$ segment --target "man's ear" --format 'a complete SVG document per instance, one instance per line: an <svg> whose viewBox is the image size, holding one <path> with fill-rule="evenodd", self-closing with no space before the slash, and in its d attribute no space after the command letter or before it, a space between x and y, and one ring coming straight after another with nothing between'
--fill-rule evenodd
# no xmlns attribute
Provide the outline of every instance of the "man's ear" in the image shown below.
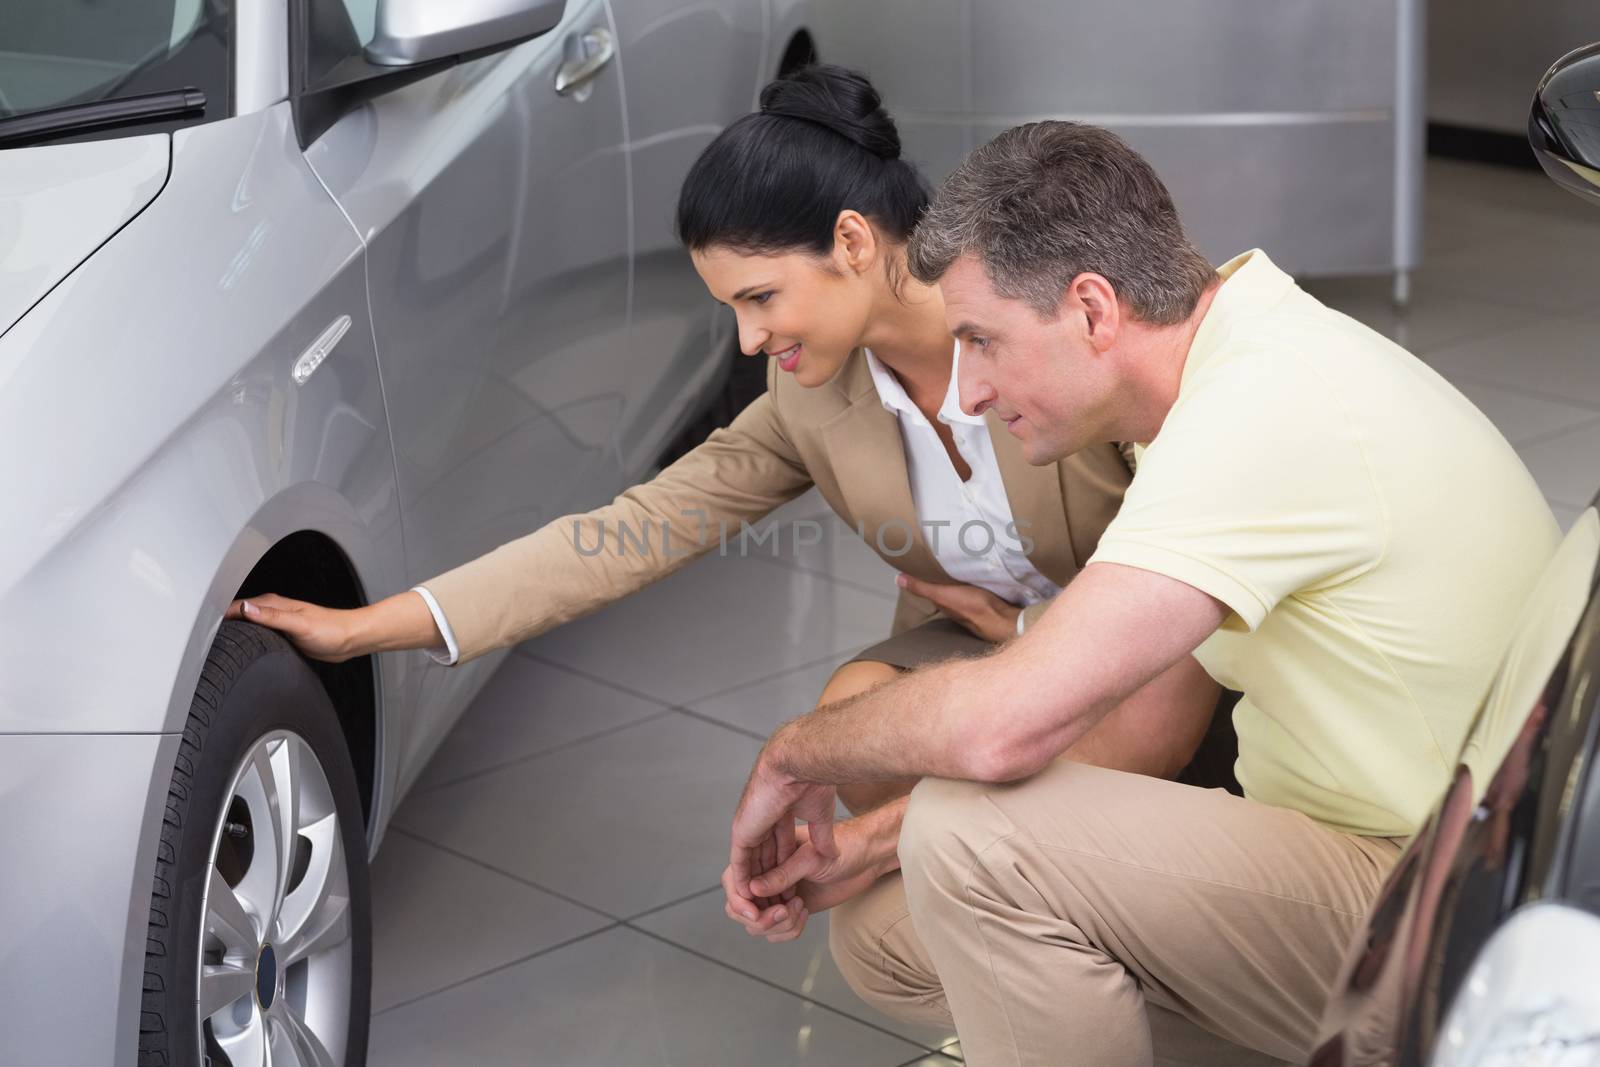
<svg viewBox="0 0 1600 1067"><path fill-rule="evenodd" d="M861 274L876 261L877 251L876 233L864 216L851 208L840 212L834 227L834 246L831 258L835 267L843 272Z"/></svg>
<svg viewBox="0 0 1600 1067"><path fill-rule="evenodd" d="M1075 277L1067 289L1067 298L1063 303L1072 305L1071 312L1083 316L1089 341L1100 351L1106 351L1115 345L1122 323L1122 308L1114 290L1108 280L1099 274L1086 272Z"/></svg>

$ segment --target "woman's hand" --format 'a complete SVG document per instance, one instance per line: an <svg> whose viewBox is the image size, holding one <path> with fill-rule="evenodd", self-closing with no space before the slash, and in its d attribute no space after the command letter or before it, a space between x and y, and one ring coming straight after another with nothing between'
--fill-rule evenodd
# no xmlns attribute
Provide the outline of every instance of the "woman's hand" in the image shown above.
<svg viewBox="0 0 1600 1067"><path fill-rule="evenodd" d="M913 594L930 600L945 614L979 638L998 644L1016 635L1017 621L1022 609L1003 600L981 587L966 584L928 582L901 572L897 577L898 586Z"/></svg>
<svg viewBox="0 0 1600 1067"><path fill-rule="evenodd" d="M870 824L875 812L834 825L833 839L838 854L826 859L809 846L808 828L804 825L795 826L796 847L793 853L775 868L751 880L752 889L776 902L758 911L734 887L732 867L725 869L722 880L726 895L725 914L743 926L751 936L762 936L774 944L799 938L810 915L832 908L869 888L886 870L880 853L881 836Z"/></svg>
<svg viewBox="0 0 1600 1067"><path fill-rule="evenodd" d="M333 609L272 594L262 595L232 602L223 618L253 622L283 633L300 652L310 658L337 664L365 652L355 642L357 610Z"/></svg>

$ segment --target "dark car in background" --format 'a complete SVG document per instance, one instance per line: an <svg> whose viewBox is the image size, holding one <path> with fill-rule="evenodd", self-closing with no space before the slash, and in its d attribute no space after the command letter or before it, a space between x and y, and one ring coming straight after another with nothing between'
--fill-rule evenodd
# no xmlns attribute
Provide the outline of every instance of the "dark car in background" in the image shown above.
<svg viewBox="0 0 1600 1067"><path fill-rule="evenodd" d="M1313 1067L1391 1064L1437 1067L1585 1067L1600 1063L1600 771L1600 585L1596 584L1600 531L1599 497L1577 519L1521 614L1503 662L1468 740L1451 786L1389 877L1348 959L1329 1006ZM1600 203L1600 44L1564 56L1540 81L1529 117L1529 135L1536 158L1554 180L1588 201Z"/></svg>

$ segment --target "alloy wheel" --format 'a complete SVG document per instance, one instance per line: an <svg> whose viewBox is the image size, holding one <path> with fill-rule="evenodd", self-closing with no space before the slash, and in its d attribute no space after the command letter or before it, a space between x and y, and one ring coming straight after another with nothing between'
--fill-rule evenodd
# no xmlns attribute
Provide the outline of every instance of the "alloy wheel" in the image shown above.
<svg viewBox="0 0 1600 1067"><path fill-rule="evenodd" d="M343 1067L348 1037L353 946L349 876L335 804L327 775L308 742L292 731L278 730L259 738L236 767L213 836L203 905L197 987L199 1063L218 1067Z"/></svg>

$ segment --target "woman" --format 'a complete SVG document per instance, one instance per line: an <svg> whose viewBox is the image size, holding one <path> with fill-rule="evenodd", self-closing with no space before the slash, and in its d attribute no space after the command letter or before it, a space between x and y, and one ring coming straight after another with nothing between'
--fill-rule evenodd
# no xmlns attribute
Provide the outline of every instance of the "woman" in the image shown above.
<svg viewBox="0 0 1600 1067"><path fill-rule="evenodd" d="M900 153L897 131L864 77L835 67L810 67L764 87L759 111L736 120L709 145L686 177L677 212L677 230L711 294L735 310L743 353L769 356L768 389L732 422L657 476L591 513L563 518L413 589L364 608L341 612L270 595L232 604L227 615L281 629L306 655L331 661L384 650L424 648L443 662L458 663L529 638L653 583L723 542L718 528L736 531L816 485L833 510L903 574L892 636L840 667L823 690L821 703L843 699L922 663L960 653L981 653L1019 630L1082 567L1119 504L1131 474L1118 449L1106 444L1045 467L1030 467L1004 425L960 412L954 380L955 354L938 291L908 276L904 247L928 197L924 181ZM1217 690L1195 667L1185 665L1112 714L1074 748L1073 758L1170 776L1186 761L1210 717ZM910 789L909 781L840 790L846 804L857 813ZM799 933L807 909L799 902L751 930L776 940Z"/></svg>

